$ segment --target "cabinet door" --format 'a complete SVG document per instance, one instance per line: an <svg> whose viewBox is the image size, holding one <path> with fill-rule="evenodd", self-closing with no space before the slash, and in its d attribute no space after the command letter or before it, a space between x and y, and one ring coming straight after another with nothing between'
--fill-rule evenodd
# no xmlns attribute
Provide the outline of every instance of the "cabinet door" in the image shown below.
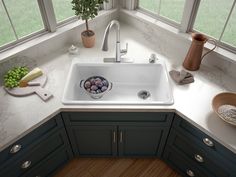
<svg viewBox="0 0 236 177"><path fill-rule="evenodd" d="M168 128L157 126L159 125L151 123L147 124L143 123L142 124L134 123L133 125L129 125L119 126L118 131L119 135L118 138L119 155L122 156L155 156L160 157L162 153L168 133Z"/></svg>
<svg viewBox="0 0 236 177"><path fill-rule="evenodd" d="M79 156L113 156L117 155L117 149L116 134L117 130L116 126L110 125L100 125L97 123L85 123L85 124L73 126L71 128L69 131L69 135L74 153Z"/></svg>

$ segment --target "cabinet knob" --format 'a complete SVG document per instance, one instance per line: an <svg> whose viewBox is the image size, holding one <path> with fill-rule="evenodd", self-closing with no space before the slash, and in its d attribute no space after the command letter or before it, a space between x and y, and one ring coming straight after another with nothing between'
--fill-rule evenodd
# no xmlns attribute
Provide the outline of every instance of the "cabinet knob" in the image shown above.
<svg viewBox="0 0 236 177"><path fill-rule="evenodd" d="M31 161L26 161L22 163L21 167L22 169L26 169L30 167L31 163Z"/></svg>
<svg viewBox="0 0 236 177"><path fill-rule="evenodd" d="M195 154L194 157L197 162L203 163L204 161L203 157L201 155L197 154Z"/></svg>
<svg viewBox="0 0 236 177"><path fill-rule="evenodd" d="M204 144L210 147L213 147L214 145L213 141L212 141L208 138L204 138L203 140Z"/></svg>
<svg viewBox="0 0 236 177"><path fill-rule="evenodd" d="M10 153L13 154L18 153L16 152L20 151L22 146L19 144L12 146L11 150L10 148Z"/></svg>
<svg viewBox="0 0 236 177"><path fill-rule="evenodd" d="M194 177L195 175L193 171L189 169L187 169L186 172L187 175L191 177Z"/></svg>

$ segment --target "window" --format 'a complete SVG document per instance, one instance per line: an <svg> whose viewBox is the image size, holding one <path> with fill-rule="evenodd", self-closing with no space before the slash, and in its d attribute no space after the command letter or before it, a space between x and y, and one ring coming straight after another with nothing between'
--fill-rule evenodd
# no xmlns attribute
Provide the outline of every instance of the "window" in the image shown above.
<svg viewBox="0 0 236 177"><path fill-rule="evenodd" d="M54 32L57 30L57 26L65 22L71 21L75 18L75 14L72 8L71 0L0 0L0 52L1 52L11 47L37 35L42 33L46 31L50 32Z"/></svg>
<svg viewBox="0 0 236 177"><path fill-rule="evenodd" d="M155 14L158 19L168 23L173 26L177 27L182 31L186 32L195 31L202 33L208 36L217 40L219 45L236 53L236 0L174 0L139 0L138 7L140 10L153 16ZM168 22L173 21L170 23Z"/></svg>
<svg viewBox="0 0 236 177"><path fill-rule="evenodd" d="M156 0L139 0L139 8L142 8L155 13L158 13L158 1Z"/></svg>
<svg viewBox="0 0 236 177"><path fill-rule="evenodd" d="M44 25L42 19L38 5L36 0L0 0L0 36L1 34L0 41L0 46L13 41L16 41L30 34L41 30L44 29Z"/></svg>
<svg viewBox="0 0 236 177"><path fill-rule="evenodd" d="M236 6L234 6L234 8L228 23L224 32L221 40L226 43L230 45L230 44L234 46L235 48L236 46Z"/></svg>
<svg viewBox="0 0 236 177"><path fill-rule="evenodd" d="M1 23L0 28L0 46L1 46L10 42L16 40L16 38L14 34L14 32L11 26L10 22L6 13L5 14L5 10L1 1L0 2L0 25Z"/></svg>
<svg viewBox="0 0 236 177"><path fill-rule="evenodd" d="M73 0L52 0L53 2L54 9L57 22L60 22L65 20L71 17L75 16L75 14L73 10L72 11L72 6L71 1Z"/></svg>
<svg viewBox="0 0 236 177"><path fill-rule="evenodd" d="M201 2L198 10L196 19L194 25L193 30L198 31L214 38L220 41L236 46L236 15L235 4L234 0L201 0Z"/></svg>
<svg viewBox="0 0 236 177"><path fill-rule="evenodd" d="M180 24L182 17L184 8L185 0L140 0L139 3L139 8L144 9L167 19L175 22L179 24Z"/></svg>

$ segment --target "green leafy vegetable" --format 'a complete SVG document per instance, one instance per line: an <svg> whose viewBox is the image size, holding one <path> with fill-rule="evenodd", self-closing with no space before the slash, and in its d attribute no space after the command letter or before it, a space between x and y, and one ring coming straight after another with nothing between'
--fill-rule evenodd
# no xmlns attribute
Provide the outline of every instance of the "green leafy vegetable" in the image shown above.
<svg viewBox="0 0 236 177"><path fill-rule="evenodd" d="M9 88L13 88L19 86L19 82L25 75L29 73L29 69L28 68L24 66L25 67L15 67L7 72L4 76L4 83L5 87Z"/></svg>

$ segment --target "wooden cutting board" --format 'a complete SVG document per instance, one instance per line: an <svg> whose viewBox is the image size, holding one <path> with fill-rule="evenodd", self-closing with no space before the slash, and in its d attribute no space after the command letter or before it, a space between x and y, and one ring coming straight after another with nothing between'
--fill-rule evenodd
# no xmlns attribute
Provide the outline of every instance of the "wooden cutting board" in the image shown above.
<svg viewBox="0 0 236 177"><path fill-rule="evenodd" d="M43 75L33 80L33 82L37 82L41 84L37 86L18 87L16 87L11 89L9 88L4 87L8 94L9 94L13 96L21 97L30 95L35 94L37 94L43 101L47 101L49 99L53 96L50 92L43 88L46 84L47 80L47 76L48 75L44 74Z"/></svg>

